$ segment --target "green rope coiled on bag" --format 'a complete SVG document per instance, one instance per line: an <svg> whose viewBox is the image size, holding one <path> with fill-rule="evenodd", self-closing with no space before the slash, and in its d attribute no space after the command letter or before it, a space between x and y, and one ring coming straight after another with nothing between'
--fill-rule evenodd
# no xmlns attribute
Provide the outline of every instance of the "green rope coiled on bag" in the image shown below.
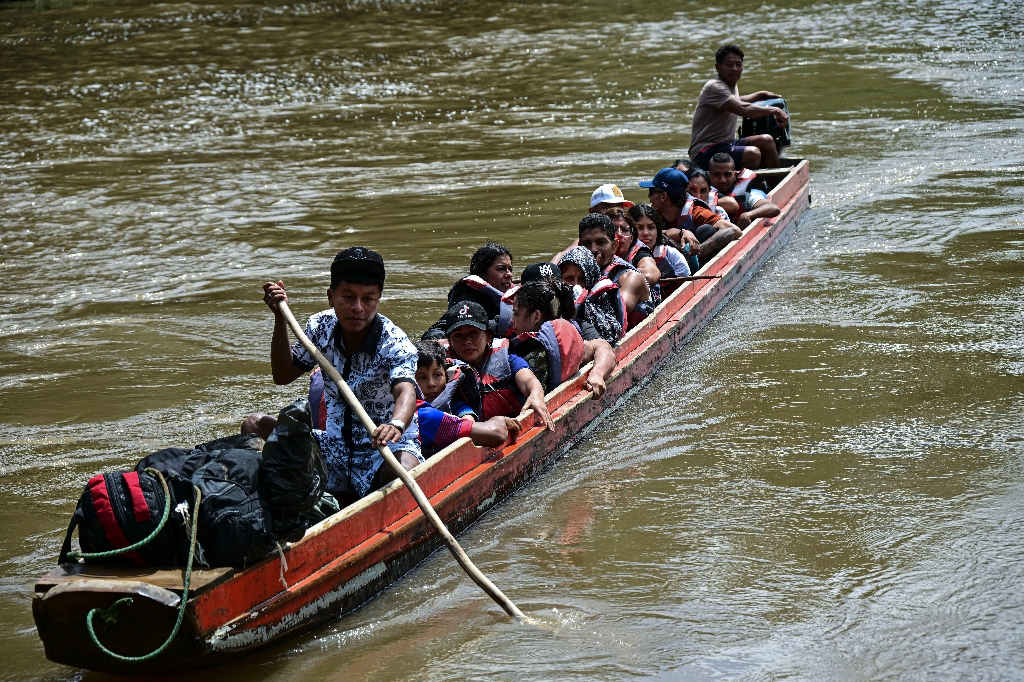
<svg viewBox="0 0 1024 682"><path fill-rule="evenodd" d="M151 660L163 652L172 643L180 629L187 607L187 602L194 557L197 541L198 513L202 495L201 490L194 486L196 497L192 518L191 541L176 622L169 636L156 650L141 656L125 656L112 651L104 646L99 640L95 632L93 623L94 615L99 614L106 624L117 623L119 607L133 603L131 596L119 599L106 609L94 608L87 613L86 622L89 635L94 644L107 655L117 660L125 662L141 662ZM165 525L169 515L171 500L168 487L162 475L154 469L147 468L145 472L154 474L160 481L165 493L165 505L164 513L156 529L145 539L127 547L106 552L88 553L69 553L68 556L95 558L114 556L132 551L145 545L156 537Z"/></svg>
<svg viewBox="0 0 1024 682"><path fill-rule="evenodd" d="M107 558L127 553L138 549L146 545L158 536L164 527L169 517L171 500L168 486L162 474L155 469L146 468L145 472L157 478L162 485L165 496L165 503L162 517L156 527L149 536L127 547L100 552L68 552L67 556L72 559L84 559Z"/></svg>

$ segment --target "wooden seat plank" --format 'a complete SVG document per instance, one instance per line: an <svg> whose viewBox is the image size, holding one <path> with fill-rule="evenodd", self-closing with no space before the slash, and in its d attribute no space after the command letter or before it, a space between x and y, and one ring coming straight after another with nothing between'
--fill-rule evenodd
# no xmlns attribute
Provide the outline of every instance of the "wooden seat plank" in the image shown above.
<svg viewBox="0 0 1024 682"><path fill-rule="evenodd" d="M180 595L183 590L184 568L172 567L165 568L155 567L118 566L80 563L75 564L62 564L39 580L35 587L35 592L44 593L54 586L76 580L92 578L108 580L112 579L145 582L174 592ZM193 570L190 583L190 596L197 596L232 577L235 569L226 567L209 569Z"/></svg>

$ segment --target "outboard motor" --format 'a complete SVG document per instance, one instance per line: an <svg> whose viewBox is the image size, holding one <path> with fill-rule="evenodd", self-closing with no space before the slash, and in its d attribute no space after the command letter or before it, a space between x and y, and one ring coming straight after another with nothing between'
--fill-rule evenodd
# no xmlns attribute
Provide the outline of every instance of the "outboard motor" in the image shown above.
<svg viewBox="0 0 1024 682"><path fill-rule="evenodd" d="M781 155L783 148L791 144L790 127L790 120L784 128L777 123L773 115L754 119L744 118L741 125L739 136L742 137L765 134L771 135L775 141L776 147ZM775 98L752 103L756 105L777 107L789 114L788 108L784 99L780 98Z"/></svg>

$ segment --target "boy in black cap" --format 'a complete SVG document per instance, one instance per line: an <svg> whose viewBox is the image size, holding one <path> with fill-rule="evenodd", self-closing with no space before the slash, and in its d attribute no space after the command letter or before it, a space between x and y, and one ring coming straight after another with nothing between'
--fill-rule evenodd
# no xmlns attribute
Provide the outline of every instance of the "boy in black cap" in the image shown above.
<svg viewBox="0 0 1024 682"><path fill-rule="evenodd" d="M328 490L343 503L353 501L395 478L394 473L384 466L378 446L388 444L407 470L423 461L418 438L415 379L418 352L404 332L376 311L386 278L383 258L373 250L354 246L338 253L331 266L331 284L326 295L331 308L310 317L305 328L305 334L342 375L359 401L378 427L372 434L368 433L348 407L334 383L324 377L325 400L328 416L325 430L314 429L314 434L321 448L328 474ZM264 283L265 301L276 317L271 347L271 362L274 381L279 385L288 384L317 365L300 344L289 345L287 324L277 307L279 301L288 301L283 282Z"/></svg>

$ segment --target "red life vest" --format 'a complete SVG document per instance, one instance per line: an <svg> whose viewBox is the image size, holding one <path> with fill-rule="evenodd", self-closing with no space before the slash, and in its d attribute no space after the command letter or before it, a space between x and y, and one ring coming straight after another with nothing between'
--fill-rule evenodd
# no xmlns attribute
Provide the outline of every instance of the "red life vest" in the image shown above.
<svg viewBox="0 0 1024 682"><path fill-rule="evenodd" d="M751 182L756 179L757 174L749 169L743 168L739 174L731 192L726 196L735 197L746 194Z"/></svg>
<svg viewBox="0 0 1024 682"><path fill-rule="evenodd" d="M646 318L657 303L653 300L651 290L648 286L649 295L648 300L638 302L634 310L626 313L626 323L623 329L623 333L636 326ZM639 273L637 269L630 263L616 256L611 263L605 270L605 276L617 285L617 281L622 274L629 270ZM621 305L625 310L625 305L620 296L616 291Z"/></svg>
<svg viewBox="0 0 1024 682"><path fill-rule="evenodd" d="M624 260L632 264L634 259L642 248L647 246L638 240L636 240Z"/></svg>
<svg viewBox="0 0 1024 682"><path fill-rule="evenodd" d="M618 285L605 277L601 277L591 291L583 290L577 307L579 311L586 301L591 300L598 306L603 298L610 303L618 323L622 330L620 337L627 331L627 313L625 304L620 294Z"/></svg>
<svg viewBox="0 0 1024 682"><path fill-rule="evenodd" d="M525 399L517 387L509 359L508 339L501 339L504 343L502 347L496 350L492 349L481 374L481 386L483 417L485 420L495 416L516 416L521 412Z"/></svg>
<svg viewBox="0 0 1024 682"><path fill-rule="evenodd" d="M706 203L708 207L712 209L716 209L718 205L718 191L714 187L710 188L708 201Z"/></svg>
<svg viewBox="0 0 1024 682"><path fill-rule="evenodd" d="M656 264L663 277L676 277L674 268L671 263L667 260L666 252L668 247L663 244L657 244L652 250Z"/></svg>
<svg viewBox="0 0 1024 682"><path fill-rule="evenodd" d="M497 416L515 416L519 414L525 399L519 391L512 374L509 359L509 339L495 337L492 343L490 353L482 372L478 372L483 416L484 420ZM453 356L449 347L447 356L453 360L462 361Z"/></svg>
<svg viewBox="0 0 1024 682"><path fill-rule="evenodd" d="M561 318L544 323L538 332L525 332L518 335L511 341L510 348L518 355L522 356L530 352L539 344L547 350L549 369L546 392L550 392L578 371L582 360L584 349L584 342L579 330L572 322Z"/></svg>
<svg viewBox="0 0 1024 682"><path fill-rule="evenodd" d="M462 285L484 294L493 299L494 303L492 308L496 307L498 311L497 322L497 332L498 336L504 336L511 323L513 311L511 302L503 299L503 293L478 276L470 275L459 280L453 287L449 295L449 308L458 301L457 292L458 287Z"/></svg>

